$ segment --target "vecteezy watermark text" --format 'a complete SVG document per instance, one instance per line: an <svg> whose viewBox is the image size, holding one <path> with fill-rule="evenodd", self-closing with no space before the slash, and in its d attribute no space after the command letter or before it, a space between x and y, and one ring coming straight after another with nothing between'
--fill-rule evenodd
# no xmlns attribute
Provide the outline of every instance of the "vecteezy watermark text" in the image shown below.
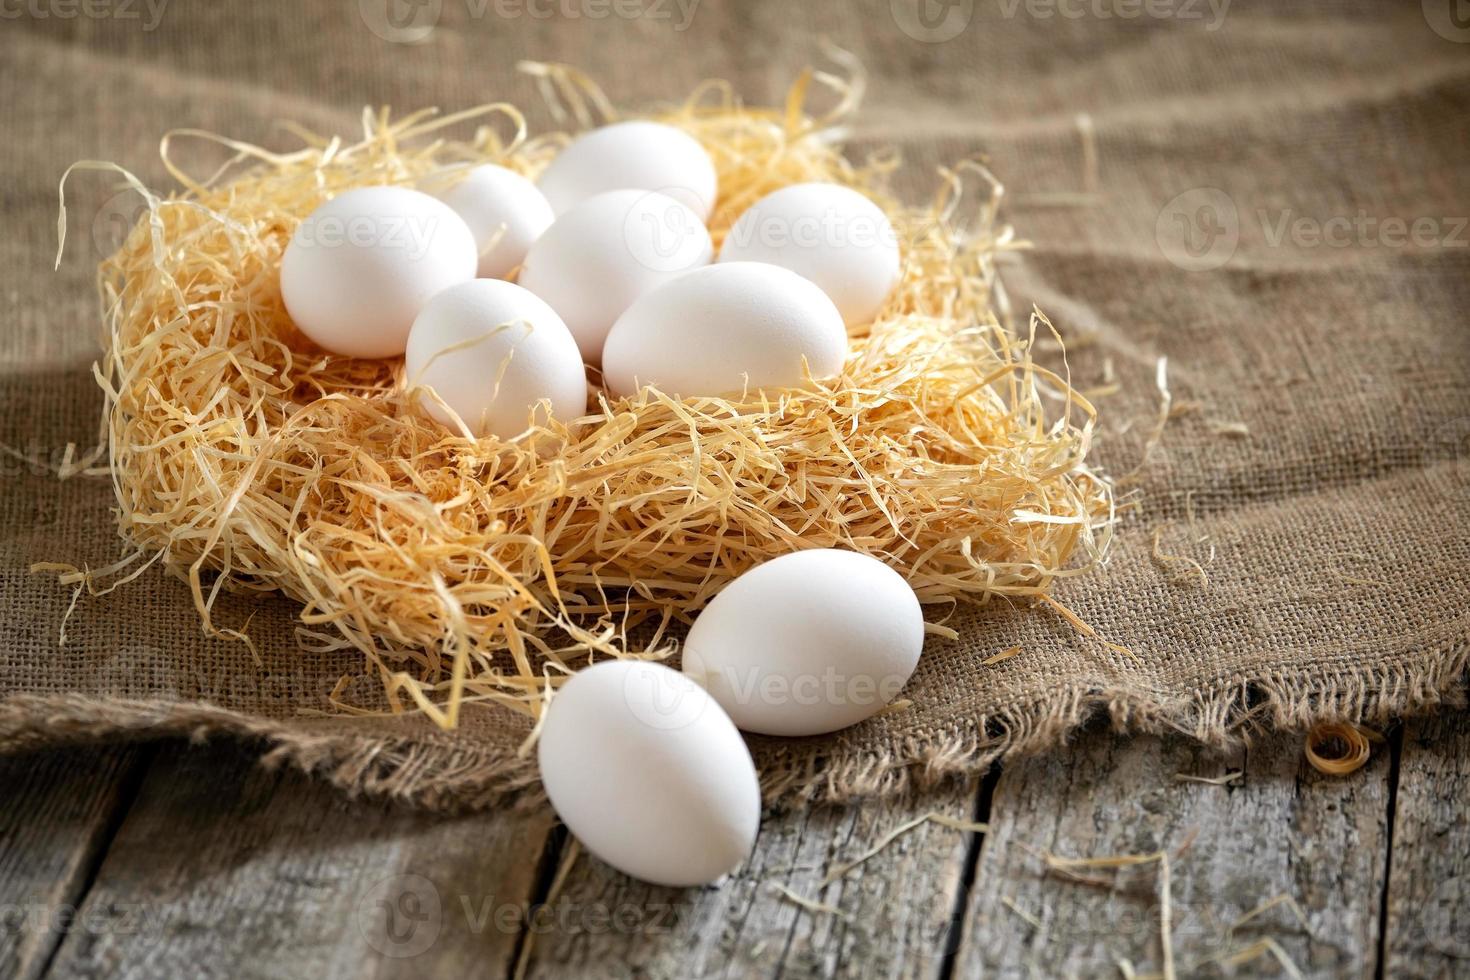
<svg viewBox="0 0 1470 980"><path fill-rule="evenodd" d="M150 32L158 27L166 11L169 0L0 0L0 19L67 20L76 19L130 21L139 22L143 31Z"/></svg>
<svg viewBox="0 0 1470 980"><path fill-rule="evenodd" d="M32 903L0 903L0 936L43 935L50 933L84 933L90 935L122 935L156 937L161 934L161 913L158 907L132 902L110 902L79 907L68 903Z"/></svg>
<svg viewBox="0 0 1470 980"><path fill-rule="evenodd" d="M1325 219L1298 214L1290 207L1273 213L1263 209L1257 212L1267 244L1274 248L1286 243L1308 248L1322 246L1333 248L1364 247L1400 248L1410 246L1421 248L1463 248L1470 245L1466 230L1470 217L1418 217L1411 220L1397 216L1377 217L1360 208L1355 214L1333 216Z"/></svg>
<svg viewBox="0 0 1470 980"><path fill-rule="evenodd" d="M620 934L631 935L657 935L675 931L687 910L682 904L661 901L612 903L600 901L578 901L563 896L550 904L502 900L491 894L462 893L445 895L429 878L418 874L405 873L388 876L374 883L362 896L357 906L356 923L360 934L370 947L388 958L405 959L424 954L433 947L446 927L474 935L493 933L507 935L556 933L563 936Z"/></svg>
<svg viewBox="0 0 1470 980"><path fill-rule="evenodd" d="M805 707L849 705L875 707L887 704L895 698L907 682L907 676L900 674L877 676L869 674L847 674L829 666L822 673L788 674L723 668L707 676L707 681L719 680L724 691L738 704Z"/></svg>
<svg viewBox="0 0 1470 980"><path fill-rule="evenodd" d="M1132 20L1145 19L1201 22L1205 31L1219 30L1227 16L1232 0L987 0L1006 21L1024 17L1038 21L1059 20ZM958 37L972 23L978 0L890 0L890 15L901 31L915 40L927 43L941 43Z"/></svg>
<svg viewBox="0 0 1470 980"><path fill-rule="evenodd" d="M1186 271L1207 271L1222 267L1234 254L1247 228L1268 248L1326 249L1470 249L1470 216L1427 216L1375 215L1364 209L1328 216L1300 213L1295 207L1242 209L1230 195L1218 188L1198 187L1177 194L1158 213L1155 230L1157 244L1167 261Z"/></svg>
<svg viewBox="0 0 1470 980"><path fill-rule="evenodd" d="M1091 19L1102 20L1130 20L1147 19L1203 22L1205 31L1215 31L1221 27L1228 13L1232 0L995 0L1004 18L1011 19L1022 14L1033 19L1044 20L1055 18L1071 20Z"/></svg>
<svg viewBox="0 0 1470 980"><path fill-rule="evenodd" d="M830 249L853 248L864 249L882 246L899 248L901 234L886 218L831 210L793 218L787 218L755 214L755 220L738 222L728 233L728 240L741 246L757 245L769 248Z"/></svg>
<svg viewBox="0 0 1470 980"><path fill-rule="evenodd" d="M643 20L669 23L675 32L683 32L690 27L701 0L451 0L463 4L467 17L473 21L489 19L508 21L580 20L596 22L610 20ZM370 31L386 42L413 44L427 41L439 23L444 11L445 0L359 0L360 16Z"/></svg>
<svg viewBox="0 0 1470 980"><path fill-rule="evenodd" d="M1457 43L1470 43L1470 4L1463 0L1422 0L1422 10L1424 18L1433 31L1446 40Z"/></svg>
<svg viewBox="0 0 1470 980"><path fill-rule="evenodd" d="M377 215L356 215L345 218L329 215L310 216L299 228L292 241L294 246L301 248L340 248L344 246L401 250L414 262L423 257L432 243L438 224L438 217L391 214Z"/></svg>

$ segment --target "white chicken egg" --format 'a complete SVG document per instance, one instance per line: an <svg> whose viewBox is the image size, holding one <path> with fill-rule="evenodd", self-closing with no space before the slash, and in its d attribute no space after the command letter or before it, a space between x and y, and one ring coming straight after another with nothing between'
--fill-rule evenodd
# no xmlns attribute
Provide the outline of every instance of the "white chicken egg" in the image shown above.
<svg viewBox="0 0 1470 980"><path fill-rule="evenodd" d="M784 187L759 200L740 216L725 237L718 261L761 261L781 266L806 277L823 289L836 305L848 325L861 325L875 319L900 276L900 255L896 233L885 213L866 197L849 188L829 183L804 183Z"/></svg>
<svg viewBox="0 0 1470 980"><path fill-rule="evenodd" d="M708 396L764 387L795 387L805 383L804 365L815 380L834 376L841 371L849 343L841 316L829 298L815 284L784 268L758 263L721 263L689 272L643 295L619 318L609 334L603 352L604 381L616 395L630 395L644 385L654 385L667 394L685 397Z"/></svg>
<svg viewBox="0 0 1470 980"><path fill-rule="evenodd" d="M443 289L474 278L478 259L473 235L462 219L446 204L427 194L407 188L384 186L350 189L318 207L296 229L283 255L280 272L281 295L293 323L312 341L335 354L366 358L384 358L403 354L411 324L428 300Z"/></svg>
<svg viewBox="0 0 1470 980"><path fill-rule="evenodd" d="M443 201L458 213L474 234L479 256L478 275L483 278L504 278L522 262L528 249L553 221L554 213L540 190L528 179L504 167L487 164L473 168L466 177L443 196Z"/></svg>
<svg viewBox="0 0 1470 980"><path fill-rule="evenodd" d="M495 279L474 279L447 289L431 299L415 320L407 342L405 373L406 385L430 387L476 436L491 434L506 440L526 430L535 408L537 423L544 423L546 411L537 404L549 402L552 415L564 423L584 414L587 393L585 370L573 338L553 309L521 286ZM451 426L453 416L426 394L419 399L424 412Z"/></svg>
<svg viewBox="0 0 1470 980"><path fill-rule="evenodd" d="M733 723L705 691L677 671L646 661L617 660L600 663L577 672L553 697L543 722L537 753L542 781L553 806L570 831L595 855L622 872L655 884L684 887L709 883L736 868L751 851L759 825L760 791L751 756Z"/></svg>
<svg viewBox="0 0 1470 980"><path fill-rule="evenodd" d="M699 615L685 640L683 672L710 692L741 730L768 735L805 736L835 731L870 717L893 699L912 675L922 651L924 624L920 605L912 589L898 573L874 557L850 551L813 549L783 555L752 568L725 587Z"/></svg>
<svg viewBox="0 0 1470 980"><path fill-rule="evenodd" d="M590 198L558 217L527 253L518 281L547 302L566 321L587 363L600 364L605 339L615 320L641 295L690 269L708 265L713 247L702 221L683 204L658 192L625 189L606 192Z"/></svg>
<svg viewBox="0 0 1470 980"><path fill-rule="evenodd" d="M597 193L627 188L662 192L680 200L693 210L702 222L707 219L717 197L717 176L712 160L697 140L676 127L648 121L624 121L590 131L575 139L550 162L537 183L558 216Z"/></svg>

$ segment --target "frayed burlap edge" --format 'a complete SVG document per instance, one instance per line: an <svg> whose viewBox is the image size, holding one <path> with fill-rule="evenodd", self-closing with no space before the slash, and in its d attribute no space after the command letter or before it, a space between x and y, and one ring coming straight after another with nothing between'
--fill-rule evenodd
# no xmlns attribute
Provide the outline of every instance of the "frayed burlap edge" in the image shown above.
<svg viewBox="0 0 1470 980"><path fill-rule="evenodd" d="M835 760L819 740L784 742L763 739L754 746L767 803L774 808L808 803L841 803L920 790L953 778L982 772L1004 759L1056 749L1094 719L1106 717L1118 733L1178 733L1220 750L1239 745L1263 730L1300 730L1323 721L1345 721L1371 725L1465 703L1470 646L1461 639L1407 658L1404 664L1236 678L1178 699L1160 700L1101 687L1060 689L1041 700L1006 707L975 719L966 732L936 733L905 739L883 752L847 751ZM537 806L544 802L533 758L405 736L341 732L304 732L287 722L262 719L208 704L106 699L76 694L55 696L17 695L0 702L0 753L82 743L176 736L202 740L218 734L243 738L264 746L262 761L267 766L288 765L314 775L347 792L437 811Z"/></svg>

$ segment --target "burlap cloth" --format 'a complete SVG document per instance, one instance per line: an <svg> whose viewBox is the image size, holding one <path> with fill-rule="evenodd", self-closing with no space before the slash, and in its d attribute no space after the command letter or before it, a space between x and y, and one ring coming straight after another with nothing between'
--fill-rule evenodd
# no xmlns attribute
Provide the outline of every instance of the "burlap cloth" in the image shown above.
<svg viewBox="0 0 1470 980"><path fill-rule="evenodd" d="M1108 639L1136 650L1135 662L1080 634L1046 610L998 604L958 615L959 642L932 641L906 694L912 706L831 738L755 743L772 794L833 799L889 791L987 765L1003 753L1050 748L1100 712L1127 730L1174 730L1219 743L1261 726L1300 726L1325 717L1378 720L1462 696L1470 619L1470 71L1470 35L1434 3L1257 3L1003 2L911 4L719 3L605 5L596 0L520 3L185 3L76 6L41 0L0 19L0 171L3 175L3 394L4 492L0 496L0 748L173 733L233 732L340 785L439 806L488 804L534 782L534 766L515 756L524 724L493 709L470 710L460 732L445 735L420 720L346 719L325 712L331 686L362 671L356 657L298 650L290 603L270 598L228 598L218 620L249 625L264 662L237 644L203 638L184 585L154 572L104 598L81 597L58 643L70 591L27 567L47 559L102 565L120 555L106 478L55 479L67 443L94 444L100 395L88 372L100 334L92 281L96 260L137 212L95 174L74 185L70 252L55 273L57 176L76 158L118 160L158 187L172 187L155 154L161 133L191 126L286 149L294 142L278 121L352 134L364 104L455 108L508 98L549 122L517 59L561 60L585 68L623 106L680 98L704 77L728 78L749 101L777 100L825 35L857 56L870 73L868 98L854 130L854 153L894 144L908 160L904 187L916 201L932 189L934 166L983 152L1008 185L1007 217L1036 245L1004 274L1017 310L1039 304L1066 335L1079 387L1102 389L1099 458L1115 476L1135 470L1159 418L1158 359L1167 355L1174 416L1123 499L1135 501L1108 569L1060 588L1059 596ZM1096 194L1090 186L1079 112L1095 126ZM1193 557L1209 577L1153 555L1156 531L1161 554ZM352 687L366 699L378 681L359 676ZM983 661L1017 644L1021 653L989 666Z"/></svg>

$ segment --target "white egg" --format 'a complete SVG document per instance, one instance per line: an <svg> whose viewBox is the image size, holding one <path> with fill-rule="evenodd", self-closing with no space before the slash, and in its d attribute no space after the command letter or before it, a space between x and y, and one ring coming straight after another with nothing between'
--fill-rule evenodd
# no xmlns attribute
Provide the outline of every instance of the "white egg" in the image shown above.
<svg viewBox="0 0 1470 980"><path fill-rule="evenodd" d="M912 589L898 573L873 557L851 551L812 549L779 556L746 572L721 591L699 615L685 640L683 672L708 690L741 730L769 735L804 736L835 731L869 718L892 700L912 675L922 651L924 624L920 605Z"/></svg>
<svg viewBox="0 0 1470 980"><path fill-rule="evenodd" d="M900 277L900 255L896 233L885 213L864 195L843 186L827 183L803 183L782 188L759 200L738 218L722 244L719 261L760 261L782 266L815 282L833 300L848 325L863 325L876 317Z"/></svg>
<svg viewBox="0 0 1470 980"><path fill-rule="evenodd" d="M685 206L661 193L626 189L595 195L558 217L527 253L518 281L547 302L562 317L575 338L586 362L600 364L604 341L615 320L641 295L690 269L708 265L713 251L709 235L699 218Z"/></svg>
<svg viewBox="0 0 1470 980"><path fill-rule="evenodd" d="M625 188L664 192L688 205L703 222L712 210L717 194L717 178L713 162L698 141L677 127L647 121L627 121L602 127L579 136L555 157L537 182L558 216L596 193Z"/></svg>
<svg viewBox="0 0 1470 980"><path fill-rule="evenodd" d="M553 697L543 722L538 750L541 778L552 805L569 830L594 854L622 872L655 884L683 887L709 883L734 869L750 854L760 818L760 788L749 752L731 720L701 688L675 670L645 661L600 662L575 674Z"/></svg>
<svg viewBox="0 0 1470 980"><path fill-rule="evenodd" d="M531 181L509 169L494 165L484 165L473 168L466 177L443 196L443 200L462 217L474 235L479 255L478 275L483 278L504 278L522 262L528 249L553 221L554 213L542 193Z"/></svg>
<svg viewBox="0 0 1470 980"><path fill-rule="evenodd" d="M776 266L757 263L722 263L689 272L640 297L617 321L607 339L603 353L604 380L617 395L630 395L644 385L654 385L667 394L684 397L709 396L767 387L796 387L805 383L804 363L813 379L830 378L841 371L849 343L840 313L823 291L801 276Z"/></svg>
<svg viewBox="0 0 1470 980"><path fill-rule="evenodd" d="M428 300L443 289L474 278L478 259L473 233L450 207L432 196L408 188L381 186L348 190L318 207L298 226L283 255L280 273L281 294L292 321L308 338L332 353L365 358L384 358L403 354L411 324Z"/></svg>
<svg viewBox="0 0 1470 980"><path fill-rule="evenodd" d="M584 414L587 393L585 370L573 338L556 313L539 298L518 285L494 279L474 279L446 289L431 300L415 320L407 342L404 377L407 385L431 388L476 435L492 434L506 440L526 430L535 408L537 423L544 423L546 412L537 404L548 402L553 416L564 423ZM419 403L429 415L452 426L452 415L425 393Z"/></svg>

